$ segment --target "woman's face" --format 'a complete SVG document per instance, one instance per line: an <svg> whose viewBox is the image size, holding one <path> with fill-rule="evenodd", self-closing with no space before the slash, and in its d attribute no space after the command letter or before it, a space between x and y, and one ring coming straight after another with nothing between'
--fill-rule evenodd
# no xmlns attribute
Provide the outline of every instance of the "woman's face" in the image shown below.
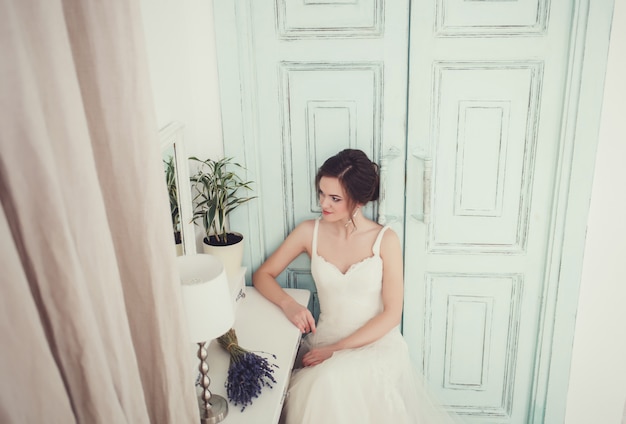
<svg viewBox="0 0 626 424"><path fill-rule="evenodd" d="M321 177L319 184L319 201L322 211L323 219L330 222L344 221L350 218L349 203L348 198L342 186L337 178L331 177Z"/></svg>

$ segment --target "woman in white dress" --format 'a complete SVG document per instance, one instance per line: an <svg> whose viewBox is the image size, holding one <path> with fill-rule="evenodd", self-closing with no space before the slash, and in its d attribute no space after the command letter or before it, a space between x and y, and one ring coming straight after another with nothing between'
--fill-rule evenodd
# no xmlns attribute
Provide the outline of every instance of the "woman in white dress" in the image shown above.
<svg viewBox="0 0 626 424"><path fill-rule="evenodd" d="M457 422L432 400L410 361L407 346L399 330L403 305L403 261L400 241L395 232L365 217L359 210L367 203L379 199L379 169L361 150L347 149L328 159L320 168L315 182L322 211L321 218L301 222L279 247L253 275L253 283L260 293L281 308L289 320L304 333L308 333L303 342L284 406L282 421L287 424L328 423L335 424L370 423L443 424ZM321 311L317 324L308 309L300 305L279 286L275 278L303 251L311 257L311 271L316 284Z"/></svg>

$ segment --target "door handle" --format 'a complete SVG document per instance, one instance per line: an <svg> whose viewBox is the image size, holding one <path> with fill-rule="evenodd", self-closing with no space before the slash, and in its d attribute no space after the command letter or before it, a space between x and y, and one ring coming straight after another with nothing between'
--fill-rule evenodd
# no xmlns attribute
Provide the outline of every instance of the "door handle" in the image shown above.
<svg viewBox="0 0 626 424"><path fill-rule="evenodd" d="M431 194L432 172L432 158L428 156L424 151L416 149L411 154L422 163L422 194L421 211L411 215L414 219L425 224L430 223L431 207Z"/></svg>

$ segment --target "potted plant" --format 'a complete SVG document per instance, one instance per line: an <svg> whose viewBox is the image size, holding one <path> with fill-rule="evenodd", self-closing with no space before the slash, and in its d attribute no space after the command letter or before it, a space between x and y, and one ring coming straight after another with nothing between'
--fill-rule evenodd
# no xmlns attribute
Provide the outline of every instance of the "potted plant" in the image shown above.
<svg viewBox="0 0 626 424"><path fill-rule="evenodd" d="M173 233L176 246L176 251L178 256L182 255L183 251L182 247L182 243L180 223L180 214L178 197L174 157L170 155L168 159L164 159L166 182L169 198Z"/></svg>
<svg viewBox="0 0 626 424"><path fill-rule="evenodd" d="M234 171L239 170L246 170L243 166L233 161L232 157L227 157L217 160L210 159L202 160L190 156L190 160L197 162L198 167L195 173L191 176L194 208L193 220L197 225L199 220L204 230L204 252L218 256L224 264L228 277L233 278L238 274L241 267L243 255L243 235L230 230L227 220L227 216L241 205L257 197L255 196L247 196L242 193L251 189L252 181L245 181Z"/></svg>

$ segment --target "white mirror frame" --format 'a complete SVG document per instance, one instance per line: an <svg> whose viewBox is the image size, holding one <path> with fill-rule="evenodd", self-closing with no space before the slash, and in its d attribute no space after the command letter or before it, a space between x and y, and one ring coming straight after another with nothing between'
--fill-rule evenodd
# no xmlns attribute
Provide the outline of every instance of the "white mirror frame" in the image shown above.
<svg viewBox="0 0 626 424"><path fill-rule="evenodd" d="M193 208L191 194L191 188L188 161L183 132L184 126L178 122L173 122L159 130L159 136L162 154L173 146L176 176L176 181L180 214L181 236L183 248L183 255L196 254L196 245L194 225L192 221L193 217ZM179 184L182 180L186 184Z"/></svg>

